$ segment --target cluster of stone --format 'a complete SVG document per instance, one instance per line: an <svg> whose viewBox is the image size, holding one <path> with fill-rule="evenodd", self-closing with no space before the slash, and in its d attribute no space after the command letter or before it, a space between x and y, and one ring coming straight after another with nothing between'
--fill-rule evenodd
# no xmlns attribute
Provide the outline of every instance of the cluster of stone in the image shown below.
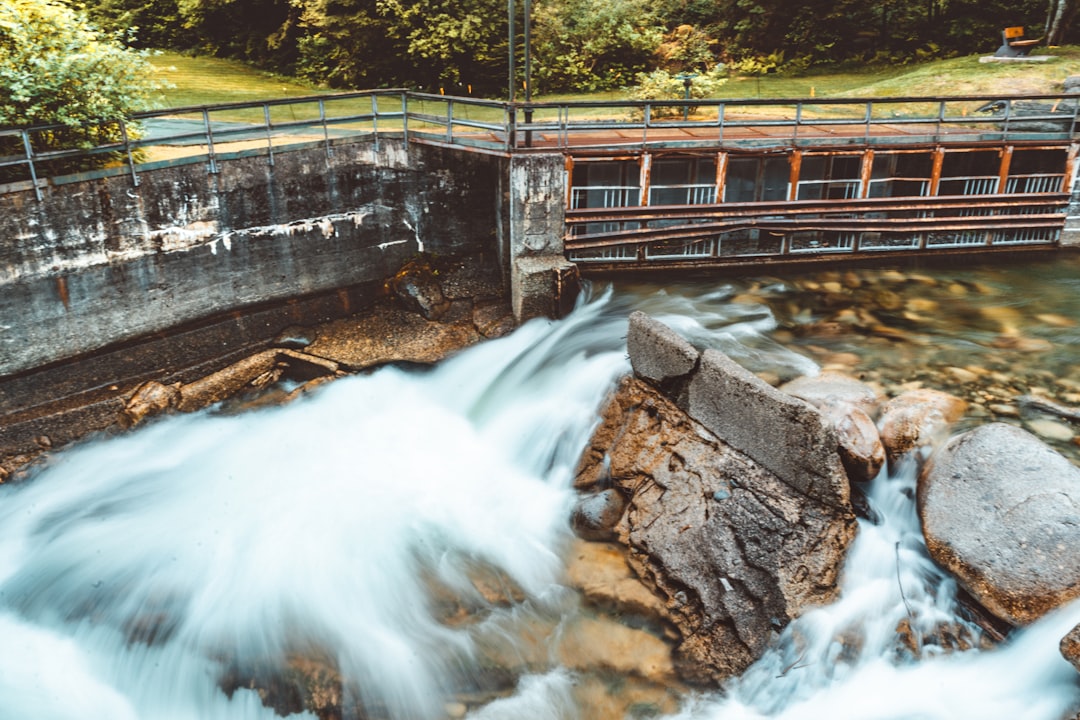
<svg viewBox="0 0 1080 720"><path fill-rule="evenodd" d="M671 329L641 313L631 315L627 342L634 375L623 379L609 400L576 476L581 497L572 519L576 533L587 540L613 540L626 547L633 572L662 603L660 614L677 635L676 668L686 682L713 684L740 673L760 656L779 631L807 608L832 601L848 547L855 534L861 488L887 465L909 458L923 464L918 484L918 507L929 552L989 614L1013 626L1027 623L1080 595L1080 513L1080 470L1033 435L1013 426L993 423L948 439L951 426L965 414L966 401L939 391L915 388L884 402L879 391L855 378L832 372L796 379L776 389L716 350L698 351ZM1080 643L1062 643L1063 652Z"/></svg>

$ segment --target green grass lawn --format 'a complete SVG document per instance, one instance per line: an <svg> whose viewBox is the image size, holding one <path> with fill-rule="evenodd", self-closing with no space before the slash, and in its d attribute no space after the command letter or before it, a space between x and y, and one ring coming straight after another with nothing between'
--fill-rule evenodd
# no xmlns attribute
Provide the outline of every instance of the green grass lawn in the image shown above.
<svg viewBox="0 0 1080 720"><path fill-rule="evenodd" d="M760 77L732 77L721 89L717 97L732 98L880 97L949 94L953 95L1038 94L1059 92L1064 77L1080 74L1080 46L1064 46L1047 50L1035 50L1036 54L1051 54L1054 59L1045 63L980 63L977 55L902 66L878 66L853 70L820 72L797 76L771 74ZM292 97L326 93L331 91L298 80L261 71L240 62L207 57L194 57L163 51L150 60L172 87L163 92L157 107L172 107ZM539 101L595 100L622 100L628 96L623 90L599 93L546 95L533 98Z"/></svg>
<svg viewBox="0 0 1080 720"><path fill-rule="evenodd" d="M256 69L242 62L208 57L194 57L173 52L163 51L149 58L162 78L173 86L163 91L157 107L177 107L303 96L328 92L296 79L277 75Z"/></svg>

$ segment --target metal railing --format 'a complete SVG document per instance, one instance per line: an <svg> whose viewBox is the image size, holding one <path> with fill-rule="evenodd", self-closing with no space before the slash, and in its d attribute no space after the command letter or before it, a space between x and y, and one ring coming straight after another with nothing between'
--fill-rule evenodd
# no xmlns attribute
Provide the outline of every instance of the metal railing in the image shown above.
<svg viewBox="0 0 1080 720"><path fill-rule="evenodd" d="M674 100L668 101L582 101L511 103L389 89L139 112L125 119L74 129L58 125L0 128L0 183L24 182L37 189L44 179L83 171L128 172L137 185L140 167L158 162L206 162L210 173L217 172L217 159L226 152L259 152L272 164L275 154L288 147L321 142L332 155L334 144L359 137L402 137L412 141L459 146L486 152L587 151L681 147L779 147L1042 141L1064 142L1074 138L1080 106L1077 95L979 96L938 97Z"/></svg>

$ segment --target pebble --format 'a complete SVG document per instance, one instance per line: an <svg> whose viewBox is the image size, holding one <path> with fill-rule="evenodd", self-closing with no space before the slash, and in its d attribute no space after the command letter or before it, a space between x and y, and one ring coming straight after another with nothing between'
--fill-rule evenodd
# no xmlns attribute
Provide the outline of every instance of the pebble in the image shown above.
<svg viewBox="0 0 1080 720"><path fill-rule="evenodd" d="M988 406L988 409L999 416L1016 418L1020 416L1019 409L1015 406L1010 404L996 403Z"/></svg>
<svg viewBox="0 0 1080 720"><path fill-rule="evenodd" d="M978 381L978 375L964 368L956 367L948 367L943 370L947 374L954 380L963 383L972 383Z"/></svg>
<svg viewBox="0 0 1080 720"><path fill-rule="evenodd" d="M1032 432L1047 440L1065 442L1073 440L1075 435L1071 427L1063 423L1054 420L1046 419L1036 419L1027 422L1026 425Z"/></svg>
<svg viewBox="0 0 1080 720"><path fill-rule="evenodd" d="M1073 319L1062 315L1045 313L1036 315L1036 319L1043 323L1051 326L1064 328L1076 326L1077 322Z"/></svg>

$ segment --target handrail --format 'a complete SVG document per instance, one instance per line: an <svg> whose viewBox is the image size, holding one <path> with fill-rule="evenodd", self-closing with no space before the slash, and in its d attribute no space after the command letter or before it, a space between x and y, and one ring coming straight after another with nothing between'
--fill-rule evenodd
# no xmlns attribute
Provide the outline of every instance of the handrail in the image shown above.
<svg viewBox="0 0 1080 720"><path fill-rule="evenodd" d="M215 157L232 144L264 145L271 162L281 146L309 141L316 136L330 154L335 138L400 135L411 141L458 145L493 152L632 150L654 147L809 147L832 144L1046 141L1063 142L1074 138L1080 109L1080 96L1074 94L919 96L875 98L749 98L640 100L589 100L513 102L415 92L404 89L378 89L140 111L123 118L74 129L58 124L0 128L0 183L14 175L25 176L39 194L43 177L71 172L70 163L98 155L115 154L128 168L137 184L139 168L165 148L189 146L206 151L186 153L188 157L209 159L211 173L216 171ZM49 141L58 133L81 133L91 145L74 148L50 146ZM382 98L394 99L393 109L380 107ZM846 132L845 128L865 127L861 133Z"/></svg>

